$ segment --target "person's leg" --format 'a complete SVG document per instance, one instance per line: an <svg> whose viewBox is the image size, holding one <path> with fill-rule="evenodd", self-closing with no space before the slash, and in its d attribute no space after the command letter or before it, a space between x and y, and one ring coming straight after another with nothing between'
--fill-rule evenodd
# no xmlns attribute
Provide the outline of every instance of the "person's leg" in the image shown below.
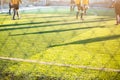
<svg viewBox="0 0 120 80"><path fill-rule="evenodd" d="M75 4L73 4L73 12L75 8Z"/></svg>
<svg viewBox="0 0 120 80"><path fill-rule="evenodd" d="M86 11L87 11L85 8L84 13L86 16Z"/></svg>
<svg viewBox="0 0 120 80"><path fill-rule="evenodd" d="M81 17L80 15L81 20L85 20L83 18L84 13L84 9L81 5Z"/></svg>
<svg viewBox="0 0 120 80"><path fill-rule="evenodd" d="M119 23L119 16L120 15L116 14L116 25L120 24Z"/></svg>
<svg viewBox="0 0 120 80"><path fill-rule="evenodd" d="M73 11L73 4L71 4L72 5L71 8L72 13Z"/></svg>
<svg viewBox="0 0 120 80"><path fill-rule="evenodd" d="M9 15L11 15L11 9L12 7L10 3L9 4Z"/></svg>
<svg viewBox="0 0 120 80"><path fill-rule="evenodd" d="M86 9L87 11L86 5L84 5L84 13L86 16Z"/></svg>
<svg viewBox="0 0 120 80"><path fill-rule="evenodd" d="M20 18L19 9L19 5L16 5L16 13L19 20Z"/></svg>
<svg viewBox="0 0 120 80"><path fill-rule="evenodd" d="M16 10L17 9L13 9L13 20L15 20Z"/></svg>
<svg viewBox="0 0 120 80"><path fill-rule="evenodd" d="M79 14L80 10L80 6L81 5L77 4L77 10L76 15L76 19L78 19Z"/></svg>
<svg viewBox="0 0 120 80"><path fill-rule="evenodd" d="M79 13L79 11L77 11L76 14L76 19L78 19Z"/></svg>
<svg viewBox="0 0 120 80"><path fill-rule="evenodd" d="M9 7L9 15L11 15L11 7Z"/></svg>
<svg viewBox="0 0 120 80"><path fill-rule="evenodd" d="M16 10L17 16L19 20L20 18L19 10Z"/></svg>
<svg viewBox="0 0 120 80"><path fill-rule="evenodd" d="M84 20L83 17L84 14L82 10L81 15L81 20Z"/></svg>
<svg viewBox="0 0 120 80"><path fill-rule="evenodd" d="M72 4L72 13L74 11L75 5L76 4Z"/></svg>

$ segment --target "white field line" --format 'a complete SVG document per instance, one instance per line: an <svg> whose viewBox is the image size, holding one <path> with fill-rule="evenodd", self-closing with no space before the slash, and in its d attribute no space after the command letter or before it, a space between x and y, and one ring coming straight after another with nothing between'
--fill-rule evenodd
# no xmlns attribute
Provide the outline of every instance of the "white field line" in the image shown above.
<svg viewBox="0 0 120 80"><path fill-rule="evenodd" d="M76 65L68 64L63 64L51 62L46 62L34 60L23 59L17 58L1 57L0 58L0 59L4 60L8 60L22 62L35 63L39 64L46 65L58 66L63 67L78 68L84 69L95 70L101 71L112 72L119 72L120 74L120 69L104 68L105 67L100 68L87 66Z"/></svg>

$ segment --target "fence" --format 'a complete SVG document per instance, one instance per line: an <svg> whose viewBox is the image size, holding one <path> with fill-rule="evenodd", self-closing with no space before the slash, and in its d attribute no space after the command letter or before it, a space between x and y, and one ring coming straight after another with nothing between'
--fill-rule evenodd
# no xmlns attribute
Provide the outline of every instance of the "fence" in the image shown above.
<svg viewBox="0 0 120 80"><path fill-rule="evenodd" d="M75 19L76 11L70 12L69 7L65 6L46 6L48 7L39 8L35 7L34 9L30 9L21 11L21 20L11 20L11 16L7 14L0 14L0 80L120 80L120 51L119 49L120 45L120 25L115 25L115 14L113 9L100 7L91 7L87 10L87 14L84 17L84 21L80 20L80 18L77 20Z"/></svg>
<svg viewBox="0 0 120 80"><path fill-rule="evenodd" d="M22 6L26 7L31 6L69 6L70 4L70 0L23 0L23 2ZM90 0L90 5L95 6L106 6L104 7L109 6L109 3L110 5L112 0L101 0L103 1L99 0L95 1L97 0ZM8 6L9 0L1 0L0 4L1 6L1 8L5 9L3 8L8 8Z"/></svg>

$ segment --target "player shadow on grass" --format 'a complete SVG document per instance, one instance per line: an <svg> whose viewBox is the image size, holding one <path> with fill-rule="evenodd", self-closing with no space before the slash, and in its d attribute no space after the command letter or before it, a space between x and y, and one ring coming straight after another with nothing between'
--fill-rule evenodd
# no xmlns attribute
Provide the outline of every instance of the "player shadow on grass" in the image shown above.
<svg viewBox="0 0 120 80"><path fill-rule="evenodd" d="M86 23L96 22L105 21L109 21L107 20L96 20L94 21L95 20L91 21L78 22L80 21L74 22L66 22L64 21L64 23L48 24L42 25L41 24L47 23L60 22L64 20L60 20L61 21L52 21L38 22L34 22L26 23L16 24L12 24L0 25L0 28L2 28L4 29L0 29L0 31L5 31L12 30L16 30L20 29L18 30L23 29L29 29L34 28L47 27L58 26L69 25L73 24ZM31 26L27 26L23 27L22 25L33 25ZM7 26L7 28L6 28L3 27ZM9 27L11 27L12 25L12 28L8 28ZM36 25L38 26L33 26ZM40 24L40 25L39 26L39 24ZM96 27L97 27L97 26L96 25ZM99 26L98 25L98 27L99 27Z"/></svg>
<svg viewBox="0 0 120 80"><path fill-rule="evenodd" d="M70 29L58 30L45 31L37 32L33 32L20 34L13 34L9 36L17 36L24 35L37 34L43 34L52 33L65 32L70 31L81 30L86 29L99 28L104 28L106 26L93 26L89 27L85 27L77 28Z"/></svg>
<svg viewBox="0 0 120 80"><path fill-rule="evenodd" d="M15 27L19 28L19 26L26 25L35 25L39 24L37 25L41 24L48 23L61 22L67 22L67 20L52 20L54 21L49 21L41 22L37 22L31 21L27 23L20 23L10 24L6 24L0 25L0 28L9 27ZM75 22L75 23L81 23L79 22ZM68 20L71 21L75 21L73 20ZM71 24L74 23L74 22L70 22L72 23ZM63 25L61 24L65 25L63 23L60 24ZM67 23L65 24L69 24L70 23ZM35 26L34 26L32 27L37 27ZM56 23L55 25L57 25ZM60 25L59 23L58 25ZM52 26L51 24L50 26ZM29 28L28 26L27 28ZM53 25L54 27L54 24ZM44 28L44 25L43 26ZM45 26L46 28L46 25ZM40 25L40 27L41 27L41 26ZM22 26L22 28L23 28L23 27ZM31 28L31 27L30 26L30 28ZM1 31L2 31L2 30L1 29Z"/></svg>
<svg viewBox="0 0 120 80"><path fill-rule="evenodd" d="M27 23L20 23L8 24L4 24L2 25L1 23L0 28L8 27L12 27L10 26L15 27L16 27L24 25L28 25L37 24L49 23L58 22L62 22L75 21L74 19L72 20L57 20L49 21L41 22L37 22L31 21ZM78 23L85 23L96 22L105 21L116 20L112 18L108 19L104 18L97 18L97 20L86 21L80 22L79 21L79 20L76 22L72 22L66 23L64 24L63 22L63 25L67 24L71 24L76 23L74 24ZM56 24L55 23L55 25L56 25ZM58 25L59 25L59 24L58 23ZM61 23L61 25L62 25L62 24ZM28 28L29 28L29 27L28 26Z"/></svg>
<svg viewBox="0 0 120 80"><path fill-rule="evenodd" d="M88 39L75 41L67 43L55 45L51 45L48 47L52 47L63 46L75 44L86 44L91 43L104 41L116 39L120 38L120 35L114 35L112 36L106 36L100 37L90 38Z"/></svg>
<svg viewBox="0 0 120 80"><path fill-rule="evenodd" d="M36 22L32 21L27 23L21 23L9 24L0 25L0 29L2 27L14 27L12 26L17 27L23 25L31 25L40 24L47 23L60 22L64 20L52 20L54 21L50 21L40 22Z"/></svg>

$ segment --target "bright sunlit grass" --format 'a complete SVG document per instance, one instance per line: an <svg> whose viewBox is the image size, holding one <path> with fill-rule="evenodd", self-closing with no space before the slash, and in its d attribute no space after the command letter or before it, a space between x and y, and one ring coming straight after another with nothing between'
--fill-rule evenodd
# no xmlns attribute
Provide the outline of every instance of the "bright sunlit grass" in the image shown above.
<svg viewBox="0 0 120 80"><path fill-rule="evenodd" d="M119 51L120 43L120 26L118 25L119 26L114 25L115 23L115 19L111 10L107 10L112 13L108 15L105 14L107 11L103 10L89 10L88 15L84 16L84 21L77 20L75 19L75 15L74 13L70 14L66 13L60 14L59 13L53 14L54 13L41 14L37 12L33 14L27 13L21 15L21 19L13 21L10 16L3 14L0 15L0 19L1 23L0 28L0 56L16 58L28 59L41 61L48 62L52 62L62 64L81 65L85 66L98 67L98 68L102 67L109 68L120 69L120 49ZM117 79L116 80L120 78L118 73L114 72L95 71L93 70L64 67L54 66L43 65L27 63L11 61L0 60L0 66L1 74L3 74L3 77L10 78L9 74L10 75L14 75L16 79L20 78L23 80L34 80L38 79L43 80L56 80L60 79L71 80L90 80L94 79L101 80L109 80L107 79L114 80L115 77ZM93 14L93 12L97 14L97 15ZM8 72L8 76L7 77L6 75ZM2 76L0 76L1 80ZM23 76L24 78L21 77Z"/></svg>

